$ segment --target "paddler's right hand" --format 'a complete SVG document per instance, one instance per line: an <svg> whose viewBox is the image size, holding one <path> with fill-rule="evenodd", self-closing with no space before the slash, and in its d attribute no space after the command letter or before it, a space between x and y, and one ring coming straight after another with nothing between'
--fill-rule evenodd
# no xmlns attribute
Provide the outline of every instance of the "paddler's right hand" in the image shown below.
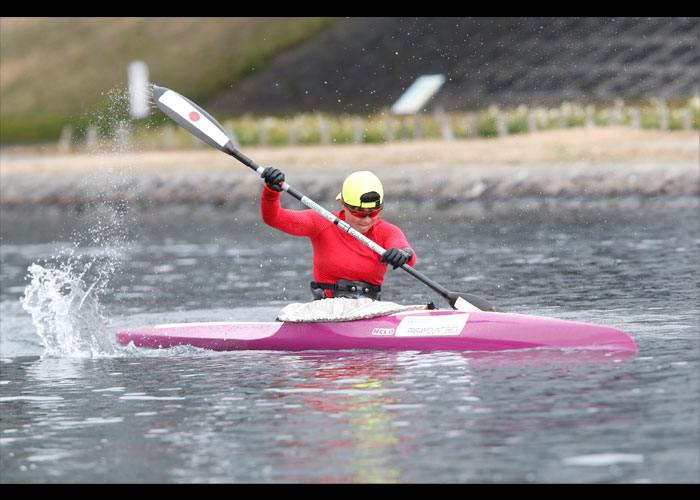
<svg viewBox="0 0 700 500"><path fill-rule="evenodd" d="M270 167L266 167L262 173L261 176L264 180L267 186L272 190L279 192L283 191L281 185L285 180L285 176L283 172L276 168Z"/></svg>
<svg viewBox="0 0 700 500"><path fill-rule="evenodd" d="M397 269L397 268L402 266L410 260L413 256L413 252L408 248L401 249L395 248L392 248L385 250L380 259L380 263L386 263L393 266L393 269Z"/></svg>

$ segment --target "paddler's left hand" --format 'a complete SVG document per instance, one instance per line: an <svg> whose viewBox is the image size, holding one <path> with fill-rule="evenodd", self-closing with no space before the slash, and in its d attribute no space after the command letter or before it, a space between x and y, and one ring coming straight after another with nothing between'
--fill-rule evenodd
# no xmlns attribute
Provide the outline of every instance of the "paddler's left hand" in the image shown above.
<svg viewBox="0 0 700 500"><path fill-rule="evenodd" d="M412 255L411 250L407 248L403 249L394 248L390 248L385 251L380 260L381 263L385 263L393 266L393 269L400 267L411 259Z"/></svg>

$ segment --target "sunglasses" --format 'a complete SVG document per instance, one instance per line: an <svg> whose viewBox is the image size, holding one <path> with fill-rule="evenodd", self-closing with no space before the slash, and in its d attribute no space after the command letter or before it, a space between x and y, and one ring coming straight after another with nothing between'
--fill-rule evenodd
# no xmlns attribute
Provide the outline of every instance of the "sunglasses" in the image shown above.
<svg viewBox="0 0 700 500"><path fill-rule="evenodd" d="M371 212L363 211L359 210L358 207L354 207L346 205L346 207L352 216L359 218L372 217L376 217L381 211L383 207L379 207L379 208Z"/></svg>

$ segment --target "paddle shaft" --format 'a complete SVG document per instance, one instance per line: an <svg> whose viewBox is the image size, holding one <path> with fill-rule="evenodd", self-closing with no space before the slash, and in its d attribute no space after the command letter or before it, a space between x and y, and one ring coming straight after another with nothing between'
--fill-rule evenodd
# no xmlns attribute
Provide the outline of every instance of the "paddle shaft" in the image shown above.
<svg viewBox="0 0 700 500"><path fill-rule="evenodd" d="M163 87L153 86L153 96L157 105L164 113L190 132L212 146L231 156L261 175L264 168L236 149L224 128L208 113L192 101L169 89ZM442 286L405 263L401 268L445 298L454 309L467 311L488 310L497 310L497 308L484 299L468 294L451 292ZM285 181L280 187L285 191L305 205L318 213L342 230L346 232L380 255L384 255L385 249L350 226L347 222L342 220L304 195Z"/></svg>

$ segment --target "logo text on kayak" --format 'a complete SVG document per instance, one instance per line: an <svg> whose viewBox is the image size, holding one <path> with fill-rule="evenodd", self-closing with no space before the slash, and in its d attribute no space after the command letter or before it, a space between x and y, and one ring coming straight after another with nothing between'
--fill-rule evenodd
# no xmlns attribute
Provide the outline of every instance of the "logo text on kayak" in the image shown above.
<svg viewBox="0 0 700 500"><path fill-rule="evenodd" d="M381 336L390 336L394 335L395 329L391 328L374 328L372 331L372 335Z"/></svg>

